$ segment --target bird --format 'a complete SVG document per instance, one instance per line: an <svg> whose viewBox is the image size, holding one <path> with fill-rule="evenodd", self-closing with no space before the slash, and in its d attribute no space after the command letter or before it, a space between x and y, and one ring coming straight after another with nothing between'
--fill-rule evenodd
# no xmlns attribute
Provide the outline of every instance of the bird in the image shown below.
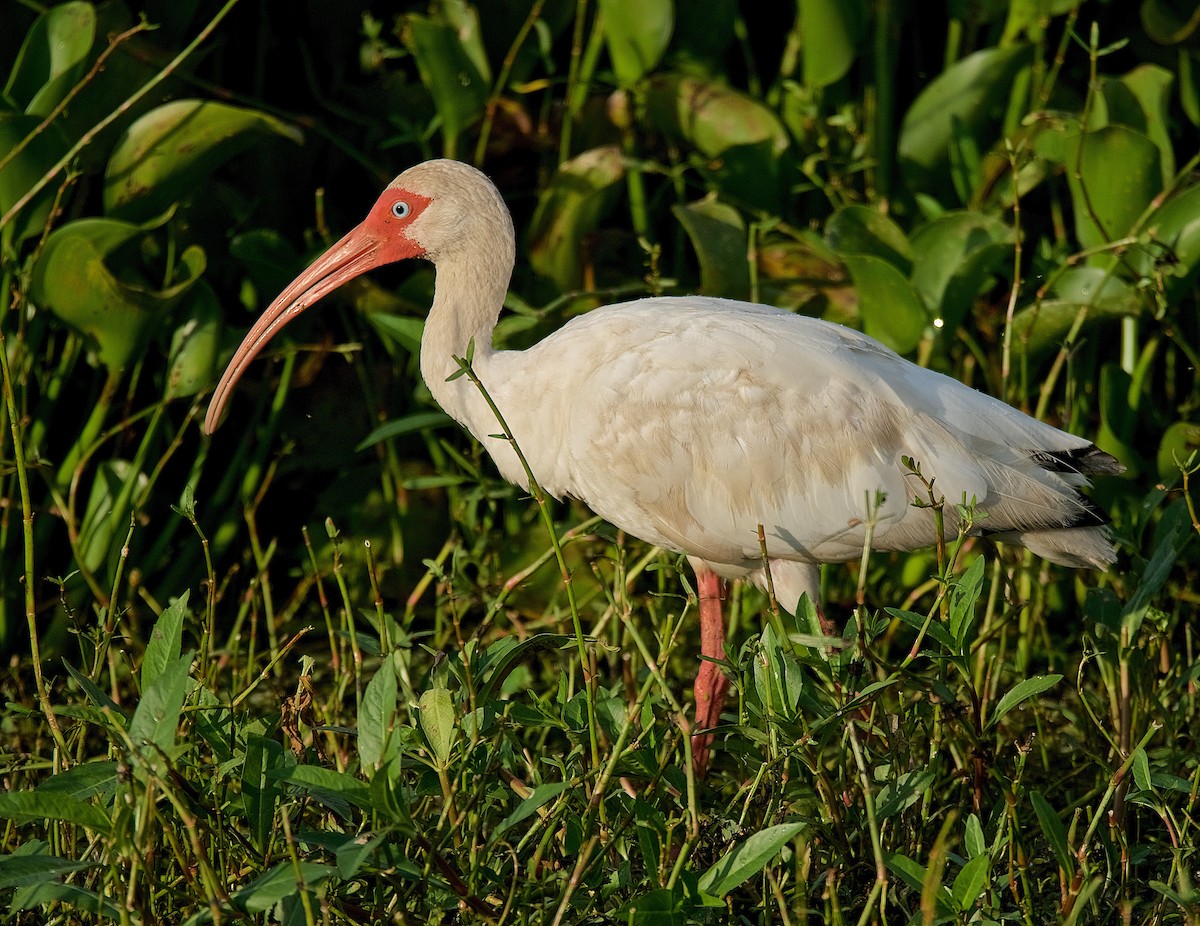
<svg viewBox="0 0 1200 926"><path fill-rule="evenodd" d="M493 335L516 261L515 227L503 197L484 172L462 162L438 158L405 169L381 194L363 221L326 251L269 305L242 340L215 388L202 429L211 435L247 366L283 327L342 284L384 264L421 257L435 265L435 288L420 344L420 373L437 403L484 446L504 479L528 491L530 474L548 495L579 500L621 531L686 557L695 572L702 658L694 684L693 767L704 774L730 681L723 672L725 629L722 604L726 580L746 580L772 591L780 607L794 613L805 594L819 607L820 565L859 559L867 542L877 551L911 551L938 541L933 505L914 505L932 482L941 496L945 540L963 530L1024 547L1055 564L1104 570L1117 560L1104 513L1082 491L1091 476L1121 472L1119 461L1084 438L1066 433L941 373L916 365L858 330L771 306L698 295L648 297L592 309L523 350L495 350ZM981 515L965 521L960 502L972 503ZM461 373L467 356L477 383Z"/></svg>

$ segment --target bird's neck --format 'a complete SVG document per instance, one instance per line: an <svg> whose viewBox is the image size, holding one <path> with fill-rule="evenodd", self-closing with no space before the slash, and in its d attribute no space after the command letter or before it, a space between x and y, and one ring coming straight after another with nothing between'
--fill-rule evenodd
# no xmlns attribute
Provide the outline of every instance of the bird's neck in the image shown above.
<svg viewBox="0 0 1200 926"><path fill-rule="evenodd" d="M443 409L479 437L479 432L492 433L497 429L495 419L475 384L465 375L450 379L461 370L458 359L471 355L472 368L486 384L488 363L494 351L492 341L494 328L506 294L513 261L511 253L477 253L470 259L438 260L434 300L425 324L421 347L421 372L430 392Z"/></svg>

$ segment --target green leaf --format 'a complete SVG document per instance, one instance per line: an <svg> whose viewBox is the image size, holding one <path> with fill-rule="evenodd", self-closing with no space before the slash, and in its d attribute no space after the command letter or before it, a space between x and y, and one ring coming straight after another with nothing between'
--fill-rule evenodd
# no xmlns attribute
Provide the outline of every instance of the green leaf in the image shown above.
<svg viewBox="0 0 1200 926"><path fill-rule="evenodd" d="M943 71L920 92L903 119L898 146L899 159L912 189L948 191L951 142L956 124L975 139L977 150L983 151L991 148L1001 109L1011 92L1013 77L1032 59L1033 49L1028 45L1013 45L1008 47L983 49L958 60Z"/></svg>
<svg viewBox="0 0 1200 926"><path fill-rule="evenodd" d="M1132 758L1132 769L1134 781L1139 789L1143 791L1154 791L1154 786L1149 765L1148 757L1143 747L1139 746L1135 748Z"/></svg>
<svg viewBox="0 0 1200 926"><path fill-rule="evenodd" d="M606 42L618 85L627 88L631 87L657 66L670 41L675 19L673 0L599 0L599 9Z"/></svg>
<svg viewBox="0 0 1200 926"><path fill-rule="evenodd" d="M298 764L273 775L279 782L297 786L308 790L329 792L365 810L372 810L368 785L351 775L327 767Z"/></svg>
<svg viewBox="0 0 1200 926"><path fill-rule="evenodd" d="M438 687L426 690L419 698L420 724L422 731L439 767L444 768L448 767L451 753L459 731L451 692L447 688Z"/></svg>
<svg viewBox="0 0 1200 926"><path fill-rule="evenodd" d="M562 782L537 785L531 792L488 836L489 843L496 842L507 830L531 816L546 804L570 787L569 783Z"/></svg>
<svg viewBox="0 0 1200 926"><path fill-rule="evenodd" d="M114 459L103 462L99 467L89 495L84 517L81 523L79 545L83 552L83 563L94 572L117 556L129 528L130 502L133 494L145 489L148 484L147 477L126 460Z"/></svg>
<svg viewBox="0 0 1200 926"><path fill-rule="evenodd" d="M56 125L34 134L41 121L38 117L0 111L0 155L6 162L0 169L0 215L5 214L41 180L43 176L65 153L67 145ZM16 243L40 234L48 221L56 193L55 184L49 184L18 213L13 226ZM31 135L29 142L15 157L10 157L13 150Z"/></svg>
<svg viewBox="0 0 1200 926"><path fill-rule="evenodd" d="M18 889L9 907L10 915L20 911L46 907L57 904L85 913L113 920L122 920L121 909L110 900L94 891L72 884L65 884L54 882L44 882L37 885Z"/></svg>
<svg viewBox="0 0 1200 926"><path fill-rule="evenodd" d="M700 891L715 897L723 897L761 870L789 843L806 827L804 823L786 823L769 827L756 833L737 845L703 874L699 881Z"/></svg>
<svg viewBox="0 0 1200 926"><path fill-rule="evenodd" d="M889 781L881 790L877 798L877 816L881 821L901 813L920 799L932 786L934 779L933 773L927 769L919 769L901 774L893 781Z"/></svg>
<svg viewBox="0 0 1200 926"><path fill-rule="evenodd" d="M240 890L234 893L231 899L239 909L251 914L266 912L286 898L296 895L302 886L312 888L337 873L335 866L304 861L296 863L283 861Z"/></svg>
<svg viewBox="0 0 1200 926"><path fill-rule="evenodd" d="M387 754L387 746L392 736L397 706L398 681L392 661L384 660L364 691L357 721L359 758L364 770L369 776L381 765Z"/></svg>
<svg viewBox="0 0 1200 926"><path fill-rule="evenodd" d="M927 325L927 317L925 308L912 286L900 271L880 258L867 255L844 255L843 259L854 282L863 329L866 333L902 354L910 352L918 345Z"/></svg>
<svg viewBox="0 0 1200 926"><path fill-rule="evenodd" d="M1003 696L997 704L987 722L985 729L991 729L1009 712L1024 702L1057 685L1062 678L1058 673L1044 676L1037 676L1023 680L1016 685Z"/></svg>
<svg viewBox="0 0 1200 926"><path fill-rule="evenodd" d="M446 157L456 157L457 140L461 133L483 115L489 92L488 82L462 41L456 26L414 13L404 17L403 40L416 62L422 82L431 95L441 123Z"/></svg>
<svg viewBox="0 0 1200 926"><path fill-rule="evenodd" d="M58 793L35 791L0 792L0 817L17 823L59 821L87 828L105 834L111 830L110 820L102 808Z"/></svg>
<svg viewBox="0 0 1200 926"><path fill-rule="evenodd" d="M64 875L94 867L96 863L67 860L43 853L27 855L14 854L0 857L0 890L36 885L42 883L59 881Z"/></svg>
<svg viewBox="0 0 1200 926"><path fill-rule="evenodd" d="M850 205L841 208L826 222L825 237L830 247L839 254L867 255L876 257L908 275L912 268L912 250L904 233L892 219L873 208L861 205Z"/></svg>
<svg viewBox="0 0 1200 926"><path fill-rule="evenodd" d="M441 428L453 425L455 421L443 412L437 411L416 413L384 423L372 430L370 434L357 444L353 450L358 453L385 440L411 433Z"/></svg>
<svg viewBox="0 0 1200 926"><path fill-rule="evenodd" d="M114 793L118 785L120 773L118 763L113 760L94 760L78 765L49 777L38 784L36 791L45 794L60 794L82 801L95 796L107 798Z"/></svg>
<svg viewBox="0 0 1200 926"><path fill-rule="evenodd" d="M245 756L242 767L241 788L242 806L255 846L265 851L275 835L275 808L281 794L280 773L289 765L282 745L272 739L256 734L246 736Z"/></svg>
<svg viewBox="0 0 1200 926"><path fill-rule="evenodd" d="M989 877L990 857L986 854L981 854L967 861L955 878L950 892L959 911L967 912L976 904Z"/></svg>
<svg viewBox="0 0 1200 926"><path fill-rule="evenodd" d="M157 681L171 664L177 662L181 654L183 622L188 615L188 601L190 592L186 589L182 595L169 605L157 619L148 641L140 672L140 685L144 692Z"/></svg>
<svg viewBox="0 0 1200 926"><path fill-rule="evenodd" d="M156 762L158 750L167 751L175 743L178 725L184 702L190 688L190 671L193 655L189 653L165 663L153 683L144 688L141 699L130 722L129 736L135 747L144 748L144 755L152 762Z"/></svg>
<svg viewBox="0 0 1200 926"><path fill-rule="evenodd" d="M1143 306L1138 293L1129 284L1098 267L1078 267L1065 271L1054 284L1053 292L1055 297L1020 309L1014 316L1013 327L1014 342L1032 358L1057 349L1075 324L1081 310L1086 309L1083 331L1087 330L1104 321L1139 314Z"/></svg>
<svg viewBox="0 0 1200 926"><path fill-rule="evenodd" d="M980 819L977 814L971 813L967 818L965 826L964 845L967 850L969 857L973 859L987 851L987 844Z"/></svg>
<svg viewBox="0 0 1200 926"><path fill-rule="evenodd" d="M563 292L582 287L584 272L584 238L595 230L608 210L624 176L624 164L619 149L614 146L606 146L586 151L562 164L540 195L529 229L530 261L536 271L555 282Z"/></svg>
<svg viewBox="0 0 1200 926"><path fill-rule="evenodd" d="M1189 421L1176 421L1167 427L1162 436L1156 457L1158 477L1165 484L1171 484L1180 477L1180 467L1186 464L1193 453L1200 449L1200 424Z"/></svg>
<svg viewBox="0 0 1200 926"><path fill-rule="evenodd" d="M1137 221L1162 187L1162 168L1157 147L1145 135L1123 126L1108 126L1084 134L1081 141L1080 178L1076 178L1074 170L1068 170L1067 177L1073 203L1076 237L1084 248L1096 247L1121 238L1136 230ZM1105 266L1116 259L1108 253L1093 259Z"/></svg>
<svg viewBox="0 0 1200 926"><path fill-rule="evenodd" d="M975 608L983 585L985 561L982 557L976 557L962 576L955 582L951 590L949 604L949 616L950 632L961 649L975 617Z"/></svg>
<svg viewBox="0 0 1200 926"><path fill-rule="evenodd" d="M191 397L207 390L214 382L223 326L221 309L214 291L206 281L202 280L187 295L179 309L179 324L171 336L165 394L168 400Z"/></svg>
<svg viewBox="0 0 1200 926"><path fill-rule="evenodd" d="M1176 170L1174 151L1168 128L1171 124L1169 111L1171 86L1174 81L1174 73L1155 64L1142 64L1116 80L1106 81L1104 86L1105 96L1109 103L1109 118L1144 134L1153 142L1159 152L1162 171L1161 180L1164 187L1168 185ZM1117 111L1112 99L1112 92L1118 87L1127 94L1134 105Z"/></svg>
<svg viewBox="0 0 1200 926"><path fill-rule="evenodd" d="M95 38L97 13L91 3L75 1L51 7L38 17L27 33L4 89L4 96L23 108L30 116L45 117L59 104L79 78Z"/></svg>
<svg viewBox="0 0 1200 926"><path fill-rule="evenodd" d="M1057 813L1041 793L1036 790L1030 792L1030 799L1042 830L1050 845L1059 867L1068 874L1073 871L1073 857L1069 847L1067 832Z"/></svg>
<svg viewBox="0 0 1200 926"><path fill-rule="evenodd" d="M747 240L745 224L740 214L736 209L711 196L685 205L673 205L672 211L683 227L697 255L701 276L701 291L707 295L735 299L747 299L750 292L750 269L747 257Z"/></svg>
<svg viewBox="0 0 1200 926"><path fill-rule="evenodd" d="M836 82L846 75L854 61L866 19L866 12L862 0L799 0L799 10L804 40L802 63L804 84L810 87L824 87Z"/></svg>
<svg viewBox="0 0 1200 926"><path fill-rule="evenodd" d="M913 258L911 282L930 310L943 321L943 331L952 338L993 276L1012 261L1013 233L1011 228L995 217L978 212L954 211L945 213L917 230L910 239Z"/></svg>
<svg viewBox="0 0 1200 926"><path fill-rule="evenodd" d="M482 704L500 696L505 681L517 666L527 660L535 653L551 649L561 649L576 644L576 636L567 634L541 633L529 636L522 640L508 644L499 654L491 656L500 644L494 644L489 649L489 661L481 674L478 702Z"/></svg>
<svg viewBox="0 0 1200 926"><path fill-rule="evenodd" d="M139 118L126 130L110 157L105 171L104 196L105 211L111 216L142 222L167 210L172 204L192 197L206 188L203 181L217 168L264 136L278 136L300 145L304 139L299 130L263 112L212 101L184 99L162 104Z"/></svg>

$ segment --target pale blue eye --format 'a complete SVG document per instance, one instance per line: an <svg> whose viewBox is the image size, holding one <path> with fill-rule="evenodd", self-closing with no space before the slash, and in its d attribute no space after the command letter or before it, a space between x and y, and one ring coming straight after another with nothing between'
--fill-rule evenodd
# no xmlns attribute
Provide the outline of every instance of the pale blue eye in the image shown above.
<svg viewBox="0 0 1200 926"><path fill-rule="evenodd" d="M411 211L410 205L403 200L399 200L392 205L391 210L393 216L399 219L403 219L408 217Z"/></svg>

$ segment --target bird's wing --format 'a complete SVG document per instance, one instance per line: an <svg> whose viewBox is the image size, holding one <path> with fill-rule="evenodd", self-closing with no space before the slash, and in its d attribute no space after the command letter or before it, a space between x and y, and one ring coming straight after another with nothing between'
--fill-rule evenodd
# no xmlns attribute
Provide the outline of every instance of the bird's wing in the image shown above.
<svg viewBox="0 0 1200 926"><path fill-rule="evenodd" d="M547 490L580 498L609 521L643 539L717 563L753 563L761 557L756 528L764 527L769 556L828 562L857 556L869 531L877 549L911 549L936 540L931 513L911 504L928 490L900 459L911 456L948 506L972 498L994 518L996 529L1062 527L1070 523L1075 494L1065 478L1030 462L1032 452L1071 453L1088 443L1028 418L1005 405L946 377L914 366L869 338L840 326L750 304L698 298L645 300L614 306L581 317L527 351L497 358L495 382L534 472ZM947 531L957 523L950 510Z"/></svg>

